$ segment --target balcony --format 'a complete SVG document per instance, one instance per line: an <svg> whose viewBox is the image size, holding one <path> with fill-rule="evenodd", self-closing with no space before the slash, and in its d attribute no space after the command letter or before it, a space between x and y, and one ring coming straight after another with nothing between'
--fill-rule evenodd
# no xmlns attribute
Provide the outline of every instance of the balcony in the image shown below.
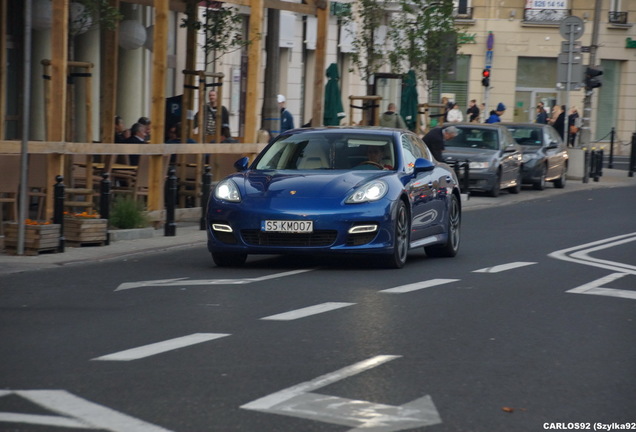
<svg viewBox="0 0 636 432"><path fill-rule="evenodd" d="M609 23L614 24L627 24L628 13L624 12L610 11L608 14L608 19Z"/></svg>
<svg viewBox="0 0 636 432"><path fill-rule="evenodd" d="M559 24L561 20L571 15L571 11L568 9L524 9L524 22L532 24Z"/></svg>

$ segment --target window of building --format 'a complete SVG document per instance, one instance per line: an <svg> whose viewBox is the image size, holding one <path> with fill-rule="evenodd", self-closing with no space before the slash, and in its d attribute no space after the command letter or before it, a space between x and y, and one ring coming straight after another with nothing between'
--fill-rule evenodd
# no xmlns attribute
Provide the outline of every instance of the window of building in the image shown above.
<svg viewBox="0 0 636 432"><path fill-rule="evenodd" d="M592 111L596 113L596 118L594 136L594 140L609 140L609 135L612 128L617 126L618 112L619 108L618 104L619 98L621 61L609 60L602 60L601 62L604 72L602 76L603 85L598 90L597 107L592 106Z"/></svg>

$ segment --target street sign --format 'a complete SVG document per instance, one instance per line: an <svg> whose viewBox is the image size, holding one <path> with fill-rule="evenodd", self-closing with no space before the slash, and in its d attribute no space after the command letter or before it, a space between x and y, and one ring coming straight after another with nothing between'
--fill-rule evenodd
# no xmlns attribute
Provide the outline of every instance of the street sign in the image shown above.
<svg viewBox="0 0 636 432"><path fill-rule="evenodd" d="M400 406L394 406L315 393L313 391L378 366L402 356L394 355L379 355L330 373L266 396L241 406L244 409L314 420L351 427L356 431L365 430L383 432L394 432L442 423L440 416L430 396L426 395Z"/></svg>
<svg viewBox="0 0 636 432"><path fill-rule="evenodd" d="M564 39L569 40L572 33L572 39L575 40L581 38L584 33L584 23L582 19L576 16L568 16L561 21L559 30L561 35Z"/></svg>

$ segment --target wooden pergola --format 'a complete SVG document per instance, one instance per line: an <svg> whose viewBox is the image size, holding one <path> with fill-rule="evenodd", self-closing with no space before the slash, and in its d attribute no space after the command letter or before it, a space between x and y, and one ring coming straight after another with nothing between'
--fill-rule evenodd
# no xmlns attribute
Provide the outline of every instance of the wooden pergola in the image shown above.
<svg viewBox="0 0 636 432"><path fill-rule="evenodd" d="M258 75L261 65L264 8L283 10L317 16L317 35L314 92L315 96L312 107L312 119L323 119L324 74L326 59L326 46L329 11L329 0L310 0L301 4L277 0L228 0L227 3L250 7L249 30L248 63L247 74L244 134L243 143L226 147L229 152L239 154L255 152L258 127L258 102L262 92L258 85ZM50 102L47 107L46 143L30 143L28 152L49 153L47 170L50 178L63 173L64 154L99 154L98 146L87 142L80 145L65 145L66 119L68 57L68 17L70 0L52 0L51 58L49 66L50 75L49 90ZM111 5L117 9L122 2L154 7L154 21L152 69L151 136L162 137L164 133L168 34L168 16L170 11L185 12L198 6L201 0L109 0ZM101 85L101 151L116 148L109 145L114 142L113 118L116 114L118 51L118 31L104 30L102 34L103 55ZM151 155L150 185L147 204L149 211L160 210L163 206L164 157L158 151L147 149L146 153ZM196 31L189 28L186 40L186 69L193 70L195 65L196 49ZM199 144L181 146L178 153L219 153L218 144ZM0 153L19 153L20 142L0 141ZM139 151L138 145L118 144L116 153L133 154ZM53 212L52 188L48 189L46 217L50 217ZM6 0L0 0L0 18L4 21L6 17ZM1 60L4 55L6 42L4 33L0 36ZM4 122L0 122L0 137L4 136ZM167 149L163 143L155 142L147 145L163 145L162 150ZM2 70L0 77L6 77L6 69ZM1 68L7 68L3 62Z"/></svg>

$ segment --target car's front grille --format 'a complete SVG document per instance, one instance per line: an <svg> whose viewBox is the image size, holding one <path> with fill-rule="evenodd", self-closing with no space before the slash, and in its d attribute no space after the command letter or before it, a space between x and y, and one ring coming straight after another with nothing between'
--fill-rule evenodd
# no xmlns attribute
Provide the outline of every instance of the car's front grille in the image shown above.
<svg viewBox="0 0 636 432"><path fill-rule="evenodd" d="M363 245L369 243L377 236L377 232L373 232L356 234L349 234L346 239L346 246L358 246Z"/></svg>
<svg viewBox="0 0 636 432"><path fill-rule="evenodd" d="M263 232L259 230L242 230L241 235L245 243L250 245L263 246L303 247L321 247L333 244L337 236L337 231L333 230L318 230L311 233L289 233Z"/></svg>

